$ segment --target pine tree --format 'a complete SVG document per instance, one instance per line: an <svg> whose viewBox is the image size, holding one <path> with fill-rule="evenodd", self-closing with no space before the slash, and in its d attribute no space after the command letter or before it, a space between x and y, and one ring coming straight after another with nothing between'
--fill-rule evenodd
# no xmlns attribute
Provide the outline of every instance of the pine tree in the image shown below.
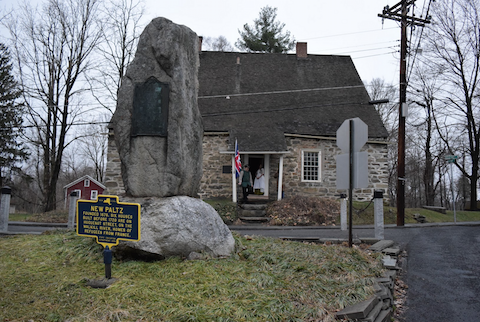
<svg viewBox="0 0 480 322"><path fill-rule="evenodd" d="M294 48L295 40L290 38L290 32L286 31L283 35L282 31L286 24L276 21L277 13L276 15L277 8L266 6L260 10L259 18L254 20L254 25L253 27L247 24L243 26L243 31L238 30L241 37L237 40L236 45L239 49L255 52L280 53L285 53Z"/></svg>
<svg viewBox="0 0 480 322"><path fill-rule="evenodd" d="M27 158L27 153L23 144L19 142L18 137L21 132L22 116L22 104L18 104L18 100L21 95L20 91L12 73L12 65L10 61L10 55L7 48L4 44L0 43L0 135L0 187L8 183L11 173L19 170L17 164Z"/></svg>

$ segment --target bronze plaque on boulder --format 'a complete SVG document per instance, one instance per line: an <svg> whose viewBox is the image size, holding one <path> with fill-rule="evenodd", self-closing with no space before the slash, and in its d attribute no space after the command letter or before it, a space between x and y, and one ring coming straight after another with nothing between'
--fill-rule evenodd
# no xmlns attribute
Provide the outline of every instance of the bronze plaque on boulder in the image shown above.
<svg viewBox="0 0 480 322"><path fill-rule="evenodd" d="M178 25L167 19L158 16L149 23L140 37L135 57L129 65L118 92L117 106L112 120L116 144L121 162L121 171L126 195L134 197L155 197L164 198L174 196L182 196L197 197L202 177L203 161L202 145L203 135L203 124L197 101L198 85L199 51L198 36L188 27Z"/></svg>
<svg viewBox="0 0 480 322"><path fill-rule="evenodd" d="M169 100L169 85L158 81L155 77L151 77L141 84L137 84L135 87L133 103L132 124L131 136L167 136Z"/></svg>

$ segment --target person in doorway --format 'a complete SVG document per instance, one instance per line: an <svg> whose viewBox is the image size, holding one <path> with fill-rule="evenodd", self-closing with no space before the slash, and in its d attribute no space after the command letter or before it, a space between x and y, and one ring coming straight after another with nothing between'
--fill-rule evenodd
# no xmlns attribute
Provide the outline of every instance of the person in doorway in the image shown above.
<svg viewBox="0 0 480 322"><path fill-rule="evenodd" d="M265 182L265 171L262 165L263 164L260 164L255 176L254 187L254 193L259 195L263 195L264 194Z"/></svg>
<svg viewBox="0 0 480 322"><path fill-rule="evenodd" d="M238 183L242 188L243 198L243 202L247 202L248 201L248 197L249 189L253 189L252 186L253 181L251 173L249 170L249 166L245 165L243 170L240 173L239 179L239 183Z"/></svg>

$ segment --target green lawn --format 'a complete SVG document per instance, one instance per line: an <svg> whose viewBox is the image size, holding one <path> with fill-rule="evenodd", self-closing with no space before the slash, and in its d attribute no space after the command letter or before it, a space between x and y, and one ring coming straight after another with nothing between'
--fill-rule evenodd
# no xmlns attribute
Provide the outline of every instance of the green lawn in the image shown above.
<svg viewBox="0 0 480 322"><path fill-rule="evenodd" d="M11 221L51 222L67 223L68 219L68 214L66 210L59 210L43 214L10 214L9 219ZM453 211L447 211L447 214L443 214L433 211L421 208L405 208L405 223L414 223L418 222L414 218L414 214L424 215L428 222L454 222L454 216ZM218 199L214 200L204 200L215 208L226 224L232 224L238 219L236 211L237 205L230 200L224 199ZM374 207L373 203L363 202L354 202L353 221L354 225L370 225L374 223ZM471 211L460 211L456 210L456 216L457 222L474 221L480 221L480 211L473 212ZM396 224L396 207L384 206L384 218L385 224Z"/></svg>
<svg viewBox="0 0 480 322"><path fill-rule="evenodd" d="M73 232L57 231L49 234L0 237L0 320L5 321L315 321L334 321L334 311L365 299L373 294L373 279L382 273L380 259L355 248L298 243L258 237L246 238L235 235L238 252L230 258L195 261L186 261L176 257L157 262L123 261L114 260L112 267L112 276L119 280L107 289L95 289L86 285L87 279L102 279L104 272L101 249L91 238L78 237Z"/></svg>
<svg viewBox="0 0 480 322"><path fill-rule="evenodd" d="M435 223L448 222L454 222L454 212L447 210L447 214L443 214L434 211L421 208L405 208L405 223L418 223L414 218L415 213L426 217L427 222ZM354 202L353 221L354 225L360 225L373 224L374 216L374 207L373 203L359 202ZM480 221L480 211L460 211L456 210L456 218L457 222ZM395 207L384 206L384 220L385 224L396 224L397 212Z"/></svg>

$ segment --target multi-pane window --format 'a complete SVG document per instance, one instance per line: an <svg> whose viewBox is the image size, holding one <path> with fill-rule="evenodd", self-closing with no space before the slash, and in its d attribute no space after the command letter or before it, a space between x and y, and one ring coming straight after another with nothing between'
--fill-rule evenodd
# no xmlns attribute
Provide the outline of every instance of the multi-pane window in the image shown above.
<svg viewBox="0 0 480 322"><path fill-rule="evenodd" d="M302 181L321 181L321 168L320 151L302 151Z"/></svg>
<svg viewBox="0 0 480 322"><path fill-rule="evenodd" d="M98 191L96 190L92 190L91 193L90 200L96 200L98 196Z"/></svg>

